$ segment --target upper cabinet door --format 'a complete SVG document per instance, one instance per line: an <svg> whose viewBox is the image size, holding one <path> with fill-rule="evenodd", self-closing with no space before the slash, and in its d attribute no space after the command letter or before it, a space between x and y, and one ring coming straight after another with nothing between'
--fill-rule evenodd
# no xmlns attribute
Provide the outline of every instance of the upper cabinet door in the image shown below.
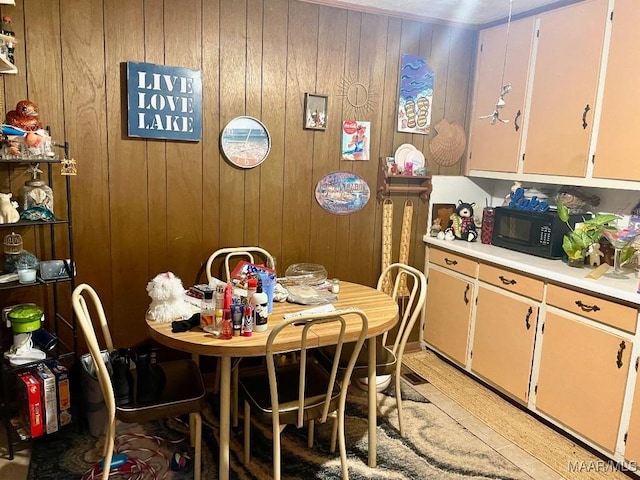
<svg viewBox="0 0 640 480"><path fill-rule="evenodd" d="M640 180L640 163L637 158L640 150L640 97L638 90L640 83L640 56L631 51L640 46L640 7L637 0L616 0L613 18L611 38L605 79L601 118L597 139L593 177L602 178L632 180Z"/></svg>
<svg viewBox="0 0 640 480"><path fill-rule="evenodd" d="M531 52L533 43L535 18L530 17L525 19L512 22L510 26L503 25L481 31L478 50L478 60L475 76L474 111L472 118L471 143L469 151L468 169L504 172L517 172L520 155L520 142L522 134L523 119ZM496 120L492 125L492 118L479 118L492 114L494 110L504 83L512 85L509 93L504 96L504 105L498 112L501 119L507 120L507 124Z"/></svg>
<svg viewBox="0 0 640 480"><path fill-rule="evenodd" d="M541 15L533 81L531 102L523 169L524 173L585 177L593 122L594 105L599 76L605 28L608 18L608 0L588 0L567 7L551 11Z"/></svg>

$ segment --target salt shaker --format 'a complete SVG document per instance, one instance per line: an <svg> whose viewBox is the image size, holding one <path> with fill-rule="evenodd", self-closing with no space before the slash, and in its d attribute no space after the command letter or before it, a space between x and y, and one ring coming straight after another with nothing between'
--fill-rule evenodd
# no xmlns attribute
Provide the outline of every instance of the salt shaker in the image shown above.
<svg viewBox="0 0 640 480"><path fill-rule="evenodd" d="M339 293L340 287L339 280L336 278L334 278L330 280L331 286L331 292L335 294Z"/></svg>

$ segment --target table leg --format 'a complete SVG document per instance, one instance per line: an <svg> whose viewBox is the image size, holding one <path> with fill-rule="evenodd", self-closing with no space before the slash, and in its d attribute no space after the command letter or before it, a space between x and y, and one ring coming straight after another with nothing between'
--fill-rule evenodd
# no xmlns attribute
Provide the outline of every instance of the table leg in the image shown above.
<svg viewBox="0 0 640 480"><path fill-rule="evenodd" d="M368 341L368 425L369 429L368 434L368 465L372 468L376 467L377 453L377 439L376 435L377 421L377 401L376 378L376 337L371 337Z"/></svg>
<svg viewBox="0 0 640 480"><path fill-rule="evenodd" d="M220 396L220 439L219 462L219 480L229 480L229 453L230 431L230 394L231 372L231 357L227 356L220 357L221 367Z"/></svg>

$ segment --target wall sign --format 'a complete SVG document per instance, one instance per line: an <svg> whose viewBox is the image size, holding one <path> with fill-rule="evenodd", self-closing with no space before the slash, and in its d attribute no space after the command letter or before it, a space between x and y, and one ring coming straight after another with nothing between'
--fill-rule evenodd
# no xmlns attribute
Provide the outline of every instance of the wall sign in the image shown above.
<svg viewBox="0 0 640 480"><path fill-rule="evenodd" d="M431 107L433 99L434 72L427 64L424 58L409 54L402 54L400 73L400 82L397 131L402 132L425 134L429 134L431 119Z"/></svg>
<svg viewBox="0 0 640 480"><path fill-rule="evenodd" d="M354 173L343 171L338 171L326 175L318 181L315 191L315 196L317 201L322 208L328 212L339 215L354 213L362 209L367 203L370 197L370 190L368 185L364 179Z"/></svg>
<svg viewBox="0 0 640 480"><path fill-rule="evenodd" d="M202 137L202 87L201 72L181 67L176 67L146 63L127 62L128 124L128 135L132 137L152 138L174 140L199 141Z"/></svg>

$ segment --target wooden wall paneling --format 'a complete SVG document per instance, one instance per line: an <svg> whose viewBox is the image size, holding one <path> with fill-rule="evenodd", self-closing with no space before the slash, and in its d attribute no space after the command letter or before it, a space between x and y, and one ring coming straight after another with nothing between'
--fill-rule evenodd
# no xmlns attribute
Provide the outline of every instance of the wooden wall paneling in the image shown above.
<svg viewBox="0 0 640 480"><path fill-rule="evenodd" d="M328 94L328 108L327 129L323 131L301 130L302 134L313 147L313 155L314 161L312 186L314 191L318 181L328 173L342 170L340 150L341 146L341 106L342 98L340 88L343 77L344 67L343 56L346 45L347 13L345 10L326 7L319 7L318 56L315 86L311 93ZM330 213L321 208L316 200L312 199L310 251L314 262L324 265L330 277L338 276L336 253L340 247L336 242L337 234L338 216Z"/></svg>
<svg viewBox="0 0 640 480"><path fill-rule="evenodd" d="M431 60L433 44L433 27L429 24L422 24L421 29L419 51L419 55L426 59L428 65L431 66ZM414 135L414 137L421 137L419 138L414 138L414 143L419 150L425 155L425 165L429 154L429 143L433 135L432 130L429 135ZM433 120L431 124L433 127Z"/></svg>
<svg viewBox="0 0 640 480"><path fill-rule="evenodd" d="M114 271L111 256L112 242L111 237L110 210L115 207L110 204L109 191L107 137L103 13L103 2L99 0L61 0L60 7L62 59L63 101L65 121L65 139L69 141L78 166L78 176L73 179L72 204L74 219L74 252L78 270L77 283L87 282L92 285L100 295L116 341L119 322L113 318L113 304L112 283L121 280Z"/></svg>
<svg viewBox="0 0 640 480"><path fill-rule="evenodd" d="M203 231L202 156L202 142L173 142L167 141L167 228L169 240L168 247L171 269L187 285L194 283L201 264ZM165 61L167 65L180 66L201 71L202 64L201 51L201 0L183 0L179 2L165 2Z"/></svg>
<svg viewBox="0 0 640 480"><path fill-rule="evenodd" d="M260 198L260 214L259 221L260 233L259 244L276 257L278 274L283 276L287 265L283 256L283 226L284 172L286 101L285 93L287 82L287 62L288 2L281 0L264 0L263 25L262 104L262 118L271 135L272 144L270 153L261 171Z"/></svg>
<svg viewBox="0 0 640 480"><path fill-rule="evenodd" d="M363 111L363 120L370 121L370 160L353 162L353 171L367 181L373 193L372 198L363 209L350 216L349 263L351 274L360 282L374 286L380 272L380 266L374 257L376 239L375 234L376 191L378 171L378 159L380 155L379 141L382 130L382 103L380 98L385 68L385 58L378 53L384 51L386 43L387 18L363 13L360 31L360 50L358 58L358 80L368 87L367 98L359 98L358 103L368 105Z"/></svg>
<svg viewBox="0 0 640 480"><path fill-rule="evenodd" d="M289 8L287 60L286 116L283 212L283 242L284 258L287 265L299 262L313 261L309 248L311 236L319 225L311 225L310 214L314 186L312 181L313 163L313 148L306 142L307 137L301 134L301 121L304 104L304 93L312 91L315 87L317 56L319 6L295 1L289 1Z"/></svg>
<svg viewBox="0 0 640 480"><path fill-rule="evenodd" d="M145 144L146 148L145 154L147 165L146 179L147 205L148 260L149 264L146 273L149 280L157 274L172 268L168 263L169 255L167 227L167 164L166 147L167 143L163 141L147 140ZM148 63L165 64L164 0L144 0L144 61ZM124 133L125 125L123 124L122 128ZM148 295L146 300L150 302Z"/></svg>
<svg viewBox="0 0 640 480"><path fill-rule="evenodd" d="M432 105L432 113L431 122L432 128L445 117L445 108L448 84L448 74L449 64L448 64L452 39L451 38L450 28L444 28L438 24L433 27L433 41L431 66L435 73L434 86L434 95ZM441 174L445 171L443 167L431 160L427 169L433 174ZM437 134L434 128L432 136L436 136ZM447 118L447 120L452 121L452 119Z"/></svg>
<svg viewBox="0 0 640 480"><path fill-rule="evenodd" d="M341 134L339 148L339 155L341 155L342 145L342 120L368 120L368 118L358 118L358 112L349 103L349 98L353 102L358 100L357 95L354 99L354 92L358 95L358 89L353 84L359 81L359 64L358 60L361 48L361 30L362 14L358 12L348 11L347 18L346 40L344 54L344 67L342 89L343 96L341 108L340 130ZM361 211L355 214L341 215L337 219L336 254L336 276L341 279L352 281L356 281L352 267L349 249L351 236L358 233L351 229L351 222L354 215L363 213ZM341 160L340 170L354 172L354 162Z"/></svg>
<svg viewBox="0 0 640 480"><path fill-rule="evenodd" d="M246 88L247 14L247 1L221 0L220 37L220 112L221 130L233 118L246 114ZM220 247L240 246L244 245L244 237L245 227L244 223L245 213L246 176L257 172L246 173L245 170L234 166L225 159L220 165L220 196L218 200L220 205L220 216L219 220L220 236Z"/></svg>
<svg viewBox="0 0 640 480"><path fill-rule="evenodd" d="M117 320L119 328L114 329L113 335L120 339L115 342L118 346L130 346L137 340L145 339L146 327L141 314L139 318L130 318L138 313L144 312L149 304L147 292L149 254L147 173L148 167L145 151L145 140L127 137L125 133L128 120L127 109L127 94L126 61L141 62L144 58L144 30L139 27L144 24L143 0L112 0L105 7L104 14L106 91L107 137L111 226L111 255L113 274L113 317Z"/></svg>
<svg viewBox="0 0 640 480"><path fill-rule="evenodd" d="M246 114L262 120L262 68L263 60L262 56L263 22L263 0L247 0L247 29L246 33L247 45L246 94ZM260 194L262 171L268 168L269 156L261 165L247 172L245 184L244 236L242 245L259 245L259 232L260 204L263 199Z"/></svg>

